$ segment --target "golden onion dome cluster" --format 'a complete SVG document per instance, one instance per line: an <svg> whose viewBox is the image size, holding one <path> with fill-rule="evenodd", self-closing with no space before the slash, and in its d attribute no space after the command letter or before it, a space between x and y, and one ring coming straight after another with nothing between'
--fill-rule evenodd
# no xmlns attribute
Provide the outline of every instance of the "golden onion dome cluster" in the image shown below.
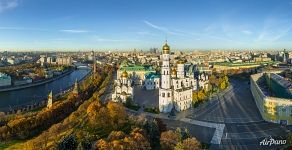
<svg viewBox="0 0 292 150"><path fill-rule="evenodd" d="M128 73L124 70L123 74L122 72L122 77L128 78L126 77L128 77Z"/></svg>
<svg viewBox="0 0 292 150"><path fill-rule="evenodd" d="M177 75L177 73L176 68L173 68L171 72L172 75Z"/></svg>
<svg viewBox="0 0 292 150"><path fill-rule="evenodd" d="M169 54L170 52L170 48L168 44L166 42L163 46L163 54Z"/></svg>

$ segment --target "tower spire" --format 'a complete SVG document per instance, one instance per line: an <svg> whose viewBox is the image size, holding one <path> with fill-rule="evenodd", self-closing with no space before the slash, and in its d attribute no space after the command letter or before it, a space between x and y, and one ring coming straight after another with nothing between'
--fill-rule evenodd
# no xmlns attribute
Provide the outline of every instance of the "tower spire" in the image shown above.
<svg viewBox="0 0 292 150"><path fill-rule="evenodd" d="M74 86L73 91L74 96L78 96L79 94L79 87L77 78L76 78Z"/></svg>
<svg viewBox="0 0 292 150"><path fill-rule="evenodd" d="M51 108L53 104L53 95L52 91L51 91L48 96L47 108Z"/></svg>

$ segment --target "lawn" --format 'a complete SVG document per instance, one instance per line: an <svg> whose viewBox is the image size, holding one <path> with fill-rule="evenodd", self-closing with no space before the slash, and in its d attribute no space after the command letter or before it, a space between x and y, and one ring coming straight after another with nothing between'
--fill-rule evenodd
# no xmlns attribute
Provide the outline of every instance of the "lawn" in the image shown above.
<svg viewBox="0 0 292 150"><path fill-rule="evenodd" d="M4 142L0 142L0 150L6 149L11 146L19 143L20 143L24 142L20 140L13 140L15 141Z"/></svg>

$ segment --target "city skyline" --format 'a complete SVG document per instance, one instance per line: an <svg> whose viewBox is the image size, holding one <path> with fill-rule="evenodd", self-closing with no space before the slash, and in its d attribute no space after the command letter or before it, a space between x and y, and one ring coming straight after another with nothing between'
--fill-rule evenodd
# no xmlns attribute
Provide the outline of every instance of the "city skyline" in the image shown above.
<svg viewBox="0 0 292 150"><path fill-rule="evenodd" d="M70 50L87 49L110 50L124 50L137 49L147 50L152 47L160 47L166 38L170 41L173 50L206 49L292 49L291 37L292 21L291 17L292 0L279 1L271 0L263 2L261 1L219 1L215 0L201 1L186 1L182 2L177 0L171 1L135 1L131 0L121 1L112 0L106 1L97 1L89 0L85 2L64 0L61 2L54 0L50 1L46 0L41 1L33 0L0 0L0 50L13 49L30 49L34 50L63 49Z"/></svg>

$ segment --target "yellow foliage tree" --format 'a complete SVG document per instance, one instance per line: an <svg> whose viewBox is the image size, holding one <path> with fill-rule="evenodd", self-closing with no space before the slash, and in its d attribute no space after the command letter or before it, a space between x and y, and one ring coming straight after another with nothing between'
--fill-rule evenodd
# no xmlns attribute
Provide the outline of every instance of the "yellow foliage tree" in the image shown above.
<svg viewBox="0 0 292 150"><path fill-rule="evenodd" d="M184 140L183 141L183 149L186 150L197 150L201 149L201 146L199 140L198 142L196 138L188 138Z"/></svg>
<svg viewBox="0 0 292 150"><path fill-rule="evenodd" d="M110 101L107 105L108 111L111 118L115 125L114 128L116 128L122 125L126 122L126 112L123 105L119 103L117 103Z"/></svg>
<svg viewBox="0 0 292 150"><path fill-rule="evenodd" d="M170 130L171 131L168 131L162 132L160 139L160 144L163 150L164 149L174 149L174 148L179 141L179 137L178 134L177 134L174 132Z"/></svg>

